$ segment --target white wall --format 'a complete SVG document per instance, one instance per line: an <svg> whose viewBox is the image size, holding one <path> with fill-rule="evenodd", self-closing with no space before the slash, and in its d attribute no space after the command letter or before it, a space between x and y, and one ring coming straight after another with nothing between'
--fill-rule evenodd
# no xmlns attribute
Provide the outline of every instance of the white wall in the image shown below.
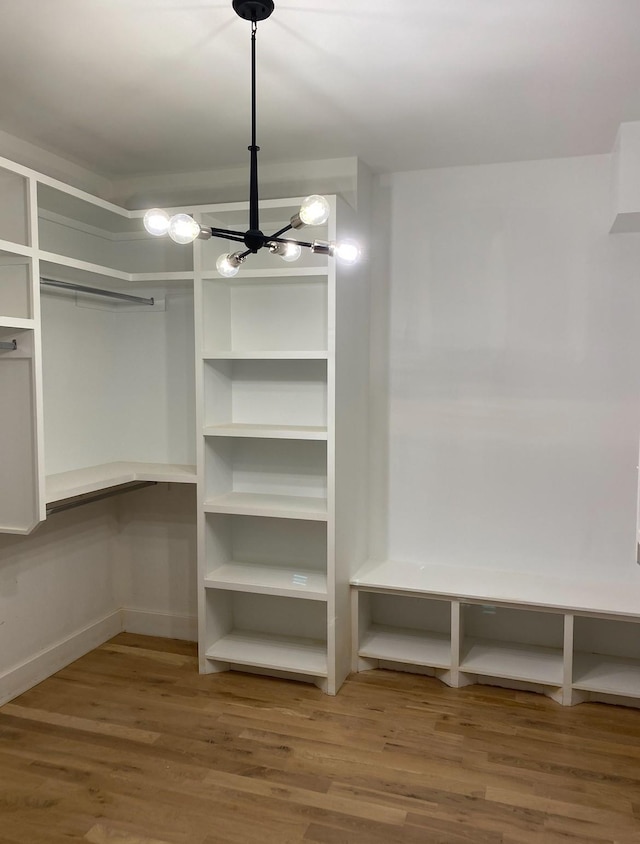
<svg viewBox="0 0 640 844"><path fill-rule="evenodd" d="M636 577L635 536L638 436L640 429L640 236L609 234L609 155L583 158L394 174L382 184L380 196L391 212L389 302L376 305L390 307L388 454L388 555L393 559L619 580ZM384 341L384 320L377 319L379 333ZM374 397L385 387L374 383ZM387 423L378 418L378 431Z"/></svg>
<svg viewBox="0 0 640 844"><path fill-rule="evenodd" d="M112 559L117 531L116 515L111 501L104 501L53 516L28 537L0 535L0 699L3 692L2 676L35 658L39 654L58 645L87 627L98 623L118 609Z"/></svg>
<svg viewBox="0 0 640 844"><path fill-rule="evenodd" d="M99 297L80 296L81 307L77 307L75 294L43 289L42 303L45 442L46 472L51 474L112 461L124 460L195 464L193 297L191 285L184 282L185 288L165 291L156 285L135 294L165 297L165 311L142 306L116 305Z"/></svg>
<svg viewBox="0 0 640 844"><path fill-rule="evenodd" d="M196 621L197 607L196 558L196 490L193 484L161 484L118 497L119 531L114 558L114 568L119 606L126 608L126 628L137 632L196 640L197 636Z"/></svg>

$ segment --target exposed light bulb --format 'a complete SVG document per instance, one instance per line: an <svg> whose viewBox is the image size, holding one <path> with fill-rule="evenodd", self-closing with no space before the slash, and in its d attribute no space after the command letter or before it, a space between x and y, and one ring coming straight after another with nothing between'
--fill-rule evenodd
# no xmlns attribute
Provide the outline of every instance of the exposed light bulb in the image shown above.
<svg viewBox="0 0 640 844"><path fill-rule="evenodd" d="M236 276L242 263L246 260L238 253L230 254L226 253L219 256L216 262L216 270L224 277L230 278Z"/></svg>
<svg viewBox="0 0 640 844"><path fill-rule="evenodd" d="M361 255L361 251L360 247L355 241L349 240L345 240L335 244L333 253L340 262L347 265L352 265L357 263Z"/></svg>
<svg viewBox="0 0 640 844"><path fill-rule="evenodd" d="M277 254L284 260L288 262L292 262L297 260L300 257L302 250L301 246L293 241L281 242L273 241L269 243L269 249L272 254Z"/></svg>
<svg viewBox="0 0 640 844"><path fill-rule="evenodd" d="M200 233L200 225L189 215L182 213L173 216L170 220L168 230L169 235L176 243L183 244L187 244L192 242L197 238Z"/></svg>
<svg viewBox="0 0 640 844"><path fill-rule="evenodd" d="M162 236L167 234L169 229L170 219L169 215L165 210L158 208L154 208L147 211L143 218L143 223L145 228L148 233L154 236Z"/></svg>
<svg viewBox="0 0 640 844"><path fill-rule="evenodd" d="M330 207L329 203L325 197L317 195L310 195L302 203L298 215L304 225L315 226L322 225L328 220L330 213Z"/></svg>

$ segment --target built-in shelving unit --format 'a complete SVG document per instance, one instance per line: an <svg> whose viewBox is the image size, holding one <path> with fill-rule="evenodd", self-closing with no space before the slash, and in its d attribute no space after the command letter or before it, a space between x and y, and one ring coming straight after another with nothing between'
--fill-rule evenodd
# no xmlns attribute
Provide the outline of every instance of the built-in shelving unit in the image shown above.
<svg viewBox="0 0 640 844"><path fill-rule="evenodd" d="M433 674L454 687L476 682L495 683L542 692L567 706L591 698L616 702L623 699L640 703L640 617L638 588L602 584L574 583L532 575L515 578L508 573L389 562L365 565L352 580L353 636L353 670L391 666Z"/></svg>
<svg viewBox="0 0 640 844"><path fill-rule="evenodd" d="M357 272L351 278L351 289L341 294L334 261L307 251L295 265L287 265L265 251L251 257L234 279L221 278L214 269L217 256L224 248L216 239L196 245L196 312L202 314L197 330L201 372L199 400L200 580L200 637L201 671L216 671L234 667L301 676L334 694L349 670L348 567L363 556L359 548L351 560L345 556L347 541L356 546L361 502L350 501L337 518L336 500L343 474L356 466L364 485L365 458L354 435L366 436L366 407L362 403L345 423L336 409L336 394L353 375L348 362L340 372L336 352L366 342L366 291ZM301 199L262 203L262 229L280 229L297 210ZM227 228L246 224L247 206L240 204L207 210L202 222ZM335 239L341 204L335 198L329 225L313 231L313 238ZM353 457L340 467L336 459L337 448L345 448L349 439ZM345 301L345 330L335 331L341 299ZM337 519L351 520L337 539ZM350 310L359 305L361 315L348 325Z"/></svg>

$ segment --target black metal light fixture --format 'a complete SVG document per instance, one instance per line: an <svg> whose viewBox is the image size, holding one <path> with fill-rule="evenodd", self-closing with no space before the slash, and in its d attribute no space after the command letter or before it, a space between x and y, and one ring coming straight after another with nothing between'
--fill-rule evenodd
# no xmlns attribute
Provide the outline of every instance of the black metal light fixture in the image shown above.
<svg viewBox="0 0 640 844"><path fill-rule="evenodd" d="M270 16L274 9L273 0L232 0L233 9L240 17L251 22L251 144L248 148L250 153L249 228L244 232L214 227L202 226L189 215L182 213L171 216L163 209L155 208L147 211L144 217L144 226L149 233L155 236L169 235L175 242L183 244L191 243L197 238L207 239L215 237L244 244L245 250L219 256L216 266L221 275L228 277L235 276L247 257L265 247L286 261L295 261L304 247L316 253L334 256L349 264L356 263L360 255L360 249L354 241L333 242L320 240L306 241L282 237L287 232L305 227L323 225L329 217L330 206L325 197L317 195L308 196L287 225L270 235L266 235L260 230L259 219L258 169L257 154L260 148L256 142L256 42L257 24Z"/></svg>

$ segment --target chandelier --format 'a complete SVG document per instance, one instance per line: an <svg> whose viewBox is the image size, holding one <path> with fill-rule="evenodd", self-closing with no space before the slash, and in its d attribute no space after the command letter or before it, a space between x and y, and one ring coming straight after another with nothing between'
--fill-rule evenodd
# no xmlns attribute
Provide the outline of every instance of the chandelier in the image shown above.
<svg viewBox="0 0 640 844"><path fill-rule="evenodd" d="M273 0L232 0L233 8L238 15L251 23L251 144L248 148L250 153L249 228L244 232L216 227L202 226L190 215L181 212L171 216L163 209L155 208L147 211L144 217L144 227L151 235L162 236L167 235L181 245L191 243L198 238L207 239L214 237L242 243L246 249L232 253L222 253L215 264L218 271L224 277L234 277L248 256L264 248L286 261L295 261L301 254L304 247L312 252L336 257L346 264L355 264L360 256L360 248L354 241L346 240L339 243L321 240L306 241L282 237L291 229L297 230L307 226L317 226L325 224L330 214L330 205L325 197L313 194L304 199L297 213L292 216L288 224L270 235L266 235L260 230L259 217L258 172L257 154L260 148L256 143L256 42L257 24L270 16L274 9Z"/></svg>

